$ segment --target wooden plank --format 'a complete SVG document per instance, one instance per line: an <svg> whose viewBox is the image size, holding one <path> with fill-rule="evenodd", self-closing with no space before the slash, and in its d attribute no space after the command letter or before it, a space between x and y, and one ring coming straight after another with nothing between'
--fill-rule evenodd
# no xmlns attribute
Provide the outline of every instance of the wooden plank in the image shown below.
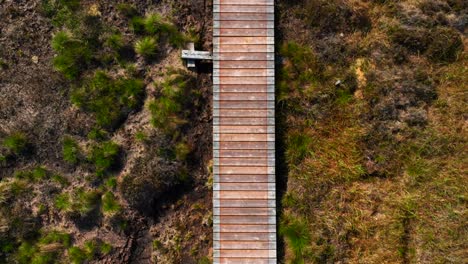
<svg viewBox="0 0 468 264"><path fill-rule="evenodd" d="M259 157L263 157L263 158L268 156L268 151L264 149L242 149L240 150L219 150L219 154L218 158L229 157L235 157L233 158L242 157L255 158Z"/></svg>
<svg viewBox="0 0 468 264"><path fill-rule="evenodd" d="M268 223L269 217L267 216L220 216L220 221L224 224L263 224Z"/></svg>
<svg viewBox="0 0 468 264"><path fill-rule="evenodd" d="M249 134L253 133L257 134L266 133L274 133L274 127L273 129L269 129L269 127L264 125L252 126L238 126L222 125L224 126L219 126L218 129L219 133L244 133Z"/></svg>
<svg viewBox="0 0 468 264"><path fill-rule="evenodd" d="M242 117L219 117L218 120L219 125L267 125L275 122L274 121L274 120L270 118L264 117L266 118L254 117L250 117L246 118ZM216 124L215 121L214 124Z"/></svg>
<svg viewBox="0 0 468 264"><path fill-rule="evenodd" d="M221 61L262 61L273 60L274 58L274 54L273 52L267 53L269 52L239 52L235 53L229 52L223 53L225 52L221 52L214 54L213 57ZM239 37L238 40L239 41L245 40L246 42L250 40L244 37Z"/></svg>
<svg viewBox="0 0 468 264"><path fill-rule="evenodd" d="M219 191L220 199L268 199L269 195L267 191Z"/></svg>
<svg viewBox="0 0 468 264"><path fill-rule="evenodd" d="M269 101L267 100L273 101L274 99L274 93L265 92L263 93L246 93L248 92L240 93L229 93L223 92L219 93L214 93L212 97L218 100L229 101Z"/></svg>
<svg viewBox="0 0 468 264"><path fill-rule="evenodd" d="M228 4L214 5L213 8L213 12L229 12L250 13L274 13L274 7L271 5L267 5L263 4L259 5L236 5L232 4Z"/></svg>
<svg viewBox="0 0 468 264"><path fill-rule="evenodd" d="M272 246L269 242L265 241L222 241L224 242L220 243L221 247L219 248L224 249L268 249ZM251 226L260 227L265 225L250 225ZM245 226L248 228L249 225L236 225L237 226ZM227 226L225 225L220 225L223 226Z"/></svg>
<svg viewBox="0 0 468 264"><path fill-rule="evenodd" d="M234 13L213 13L214 20L225 21L273 21L274 19L274 14L270 13L240 13L236 12Z"/></svg>
<svg viewBox="0 0 468 264"><path fill-rule="evenodd" d="M223 174L219 174L219 181L224 183L229 182L237 182L235 183L243 182L252 183L261 182L265 182L265 183L269 182L270 175L264 174L251 175L247 175Z"/></svg>
<svg viewBox="0 0 468 264"><path fill-rule="evenodd" d="M219 4L224 5L272 5L274 4L274 0L219 0Z"/></svg>
<svg viewBox="0 0 468 264"><path fill-rule="evenodd" d="M270 185L266 182L262 183L224 183L220 184L220 190L243 190L241 191L248 190L257 190L268 191L269 186Z"/></svg>
<svg viewBox="0 0 468 264"><path fill-rule="evenodd" d="M219 213L221 215L243 215L254 216L258 215L263 216L273 215L275 214L271 214L272 209L274 212L274 207L273 209L269 208L220 208Z"/></svg>
<svg viewBox="0 0 468 264"><path fill-rule="evenodd" d="M245 174L269 174L270 172L270 168L265 166L261 167L246 167L226 166L219 166L219 173L224 174L238 174L236 175Z"/></svg>
<svg viewBox="0 0 468 264"><path fill-rule="evenodd" d="M246 21L225 20L221 21L214 21L214 25L218 27L219 28L237 28L241 29L242 28L246 29L253 28L262 28L273 29L274 27L274 22L272 21Z"/></svg>
<svg viewBox="0 0 468 264"><path fill-rule="evenodd" d="M274 77L274 69L268 69L262 68L264 69L214 69L214 75L217 75L221 77L270 77ZM255 54L257 53L253 53L251 54Z"/></svg>
<svg viewBox="0 0 468 264"><path fill-rule="evenodd" d="M224 165L247 166L263 166L268 164L268 160L265 154L265 157L255 158L219 158L219 163L220 165Z"/></svg>
<svg viewBox="0 0 468 264"><path fill-rule="evenodd" d="M274 35L273 29L259 28L240 29L234 28L223 28L218 31L214 36L237 36L241 37L248 36L257 36Z"/></svg>
<svg viewBox="0 0 468 264"><path fill-rule="evenodd" d="M274 112L273 110L257 109L233 109L235 110L229 109L220 109L218 114L220 115L218 116L229 117L263 117L272 115ZM267 127L263 127L261 128L265 128Z"/></svg>
<svg viewBox="0 0 468 264"><path fill-rule="evenodd" d="M270 259L264 258L266 259L258 258L236 258L228 257L230 258L221 257L223 258L219 258L219 264L265 264L277 264L276 259Z"/></svg>
<svg viewBox="0 0 468 264"><path fill-rule="evenodd" d="M237 92L242 93L249 92L247 93L254 92L262 93L267 92L274 92L274 87L263 84L256 84L258 85L250 84L239 85L237 84L222 84L215 87L214 90L220 92Z"/></svg>
<svg viewBox="0 0 468 264"><path fill-rule="evenodd" d="M266 232L236 233L229 232L227 233L221 233L223 232L219 233L219 240L221 244L225 241L260 241L269 242L276 241L276 237L272 234L274 232Z"/></svg>
<svg viewBox="0 0 468 264"><path fill-rule="evenodd" d="M271 143L273 142L217 142L219 143L215 142L213 143L215 149L226 150L261 150L274 149L274 144Z"/></svg>
<svg viewBox="0 0 468 264"><path fill-rule="evenodd" d="M220 252L220 257L245 257L243 258L249 257L264 258L268 258L269 256L269 250L250 250L242 249L244 250L225 249L221 249Z"/></svg>
<svg viewBox="0 0 468 264"><path fill-rule="evenodd" d="M233 134L221 133L223 134L219 134L219 140L222 141L274 141L274 137L273 136L273 140L270 140L269 134L263 134L265 133L259 134Z"/></svg>
<svg viewBox="0 0 468 264"><path fill-rule="evenodd" d="M251 100L253 101L218 101L218 108L221 109L270 109L274 109L274 101L267 101L263 100L259 101L255 101Z"/></svg>
<svg viewBox="0 0 468 264"><path fill-rule="evenodd" d="M220 232L223 233L250 233L254 232L267 233L273 231L271 230L276 230L276 227L273 225L235 225L237 224L229 225L221 224L220 227ZM250 248L245 248L248 249Z"/></svg>
<svg viewBox="0 0 468 264"><path fill-rule="evenodd" d="M269 37L263 36L265 37L214 37L214 41L222 45L223 44L274 44L274 39Z"/></svg>
<svg viewBox="0 0 468 264"><path fill-rule="evenodd" d="M231 200L219 200L219 207L229 208L232 207L247 207L252 208L271 207L276 204L274 203L277 201L269 200L235 200L229 199Z"/></svg>
<svg viewBox="0 0 468 264"><path fill-rule="evenodd" d="M270 61L263 60L265 61L253 61L243 60L241 61L220 61L218 62L219 66L218 68L225 69L248 69L265 68L269 68L273 69L274 65L275 64L268 62ZM254 45L250 45L248 46L252 46ZM227 53L229 52L224 52Z"/></svg>
<svg viewBox="0 0 468 264"><path fill-rule="evenodd" d="M225 53L234 52L274 52L274 45L260 44L222 44L217 46L217 50L216 48L213 50L217 51L215 50L221 51ZM247 30L245 29L235 29L238 30Z"/></svg>

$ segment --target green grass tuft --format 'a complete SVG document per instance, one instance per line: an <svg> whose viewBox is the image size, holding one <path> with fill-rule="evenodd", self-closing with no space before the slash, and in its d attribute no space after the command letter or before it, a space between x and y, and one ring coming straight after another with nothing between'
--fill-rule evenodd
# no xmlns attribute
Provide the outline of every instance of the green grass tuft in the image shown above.
<svg viewBox="0 0 468 264"><path fill-rule="evenodd" d="M156 38L152 37L144 37L136 42L134 46L135 52L140 55L147 59L151 59L152 58L156 55L157 47L157 42Z"/></svg>
<svg viewBox="0 0 468 264"><path fill-rule="evenodd" d="M67 162L72 164L76 164L79 161L80 149L77 142L72 138L70 137L65 137L63 141L62 147L62 151L63 159Z"/></svg>
<svg viewBox="0 0 468 264"><path fill-rule="evenodd" d="M299 217L288 216L284 216L280 224L279 232L285 239L289 247L293 251L294 257L292 263L305 263L304 256L307 252L307 248L310 244L311 240L310 236L310 232L307 225L307 222Z"/></svg>
<svg viewBox="0 0 468 264"><path fill-rule="evenodd" d="M82 108L95 114L98 125L105 128L110 128L114 127L132 110L136 109L141 101L144 91L144 84L141 80L130 78L112 78L102 71L96 71L93 77L86 80L83 86L74 90L71 99L73 103Z"/></svg>
<svg viewBox="0 0 468 264"><path fill-rule="evenodd" d="M16 155L20 154L26 150L28 142L25 134L20 132L16 132L9 135L3 140L2 145L6 148L12 153Z"/></svg>
<svg viewBox="0 0 468 264"><path fill-rule="evenodd" d="M104 214L107 215L112 215L118 213L121 209L121 207L117 199L113 193L111 192L106 192L102 197L102 209Z"/></svg>
<svg viewBox="0 0 468 264"><path fill-rule="evenodd" d="M95 166L96 172L98 176L103 176L107 170L111 169L117 163L117 159L119 154L120 148L117 144L111 141L107 141L105 142L97 143L93 146L89 155L88 160Z"/></svg>

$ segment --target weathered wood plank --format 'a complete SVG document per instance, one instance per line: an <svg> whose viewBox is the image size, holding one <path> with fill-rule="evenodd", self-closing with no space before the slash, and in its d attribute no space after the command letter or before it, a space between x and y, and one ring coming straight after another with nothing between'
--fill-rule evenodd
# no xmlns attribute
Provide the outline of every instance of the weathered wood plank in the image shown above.
<svg viewBox="0 0 468 264"><path fill-rule="evenodd" d="M274 93L270 92L260 93L246 93L248 92L240 93L230 93L223 92L219 93L214 93L212 97L216 99L214 100L233 101L273 101L275 100Z"/></svg>
<svg viewBox="0 0 468 264"><path fill-rule="evenodd" d="M272 110L258 109L233 109L235 110L229 109L220 109L218 113L220 115L218 116L227 117L268 117L274 115L274 111Z"/></svg>
<svg viewBox="0 0 468 264"><path fill-rule="evenodd" d="M219 218L221 223L226 224L263 224L268 223L270 217L266 216L220 216Z"/></svg>
<svg viewBox="0 0 468 264"><path fill-rule="evenodd" d="M253 5L272 5L274 4L274 0L219 0L219 4L224 5L246 5L244 6Z"/></svg>
<svg viewBox="0 0 468 264"><path fill-rule="evenodd" d="M233 20L227 21L229 20L217 21L215 20L213 23L214 27L221 28L237 28L242 29L242 28L246 29L253 28L262 28L273 29L274 27L274 21L237 21Z"/></svg>
<svg viewBox="0 0 468 264"><path fill-rule="evenodd" d="M215 69L213 70L213 74L222 77L274 77L275 71L274 73L274 69L268 69L262 68L264 69ZM255 54L257 53L253 53L251 54Z"/></svg>
<svg viewBox="0 0 468 264"><path fill-rule="evenodd" d="M270 109L274 109L274 101L218 101L218 106L213 108L222 109Z"/></svg>
<svg viewBox="0 0 468 264"><path fill-rule="evenodd" d="M272 246L270 242L264 241L222 241L224 242L220 243L221 247L219 248L224 249L268 249ZM262 225L252 225L255 226L264 226ZM244 225L248 227L250 225ZM241 226L243 225L238 225Z"/></svg>
<svg viewBox="0 0 468 264"><path fill-rule="evenodd" d="M263 208L261 207L269 208L274 207L276 203L276 201L272 200L234 200L231 199L227 200L218 200L218 205L217 207L231 208L232 207L239 207L258 208Z"/></svg>
<svg viewBox="0 0 468 264"><path fill-rule="evenodd" d="M236 258L228 257L230 258L221 257L223 258L219 258L219 264L266 264L277 264L276 259L272 258Z"/></svg>
<svg viewBox="0 0 468 264"><path fill-rule="evenodd" d="M269 183L266 182L262 183L224 183L218 184L220 183L213 183L218 185L213 189L226 190L242 190L240 191L249 190L255 190L268 191L270 187L271 187Z"/></svg>
<svg viewBox="0 0 468 264"><path fill-rule="evenodd" d="M231 225L221 224L220 227L220 232L223 233L247 233L258 232L262 233L275 232L276 230L276 226L272 225L237 225L235 224Z"/></svg>
<svg viewBox="0 0 468 264"><path fill-rule="evenodd" d="M243 149L239 150L219 150L215 156L214 154L215 157L220 158L240 158L238 157L254 158L263 157L274 158L268 156L268 151L264 149Z"/></svg>
<svg viewBox="0 0 468 264"><path fill-rule="evenodd" d="M240 141L238 142L247 141L275 141L274 134L268 134L264 133L260 134L236 134L228 133L230 134L225 133L221 133L221 134L214 135L215 139L218 137L220 141Z"/></svg>
<svg viewBox="0 0 468 264"><path fill-rule="evenodd" d="M249 175L244 174L244 175L224 174L219 174L218 178L220 182L224 183L231 182L237 182L235 183L243 182L252 183L261 182L265 182L265 183L269 182L270 178L274 178L274 175L263 174Z"/></svg>
<svg viewBox="0 0 468 264"><path fill-rule="evenodd" d="M264 125L256 126L238 126L222 125L224 126L219 126L218 129L219 133L243 133L247 134L254 133L258 134L259 133L272 133L276 132L274 127L269 127Z"/></svg>
<svg viewBox="0 0 468 264"><path fill-rule="evenodd" d="M272 13L213 13L213 16L214 20L221 21L227 20L230 21L273 21L274 19L274 14Z"/></svg>
<svg viewBox="0 0 468 264"><path fill-rule="evenodd" d="M262 216L275 215L275 208L220 208L219 213L219 215L239 215L254 216L258 215Z"/></svg>
<svg viewBox="0 0 468 264"><path fill-rule="evenodd" d="M213 7L213 12L224 12L224 13L228 12L251 13L274 13L274 6L270 5L261 4L257 5L237 5L229 3L230 4L224 4L216 5L216 3Z"/></svg>
<svg viewBox="0 0 468 264"><path fill-rule="evenodd" d="M224 44L271 44L269 45L274 44L274 38L272 37L268 37L264 36L262 37L213 37L215 43Z"/></svg>
<svg viewBox="0 0 468 264"><path fill-rule="evenodd" d="M215 125L217 124L222 125L271 125L275 124L274 123L274 119L272 118L264 117L266 118L254 117L250 117L246 118L242 117L220 117L213 121L214 126Z"/></svg>
<svg viewBox="0 0 468 264"><path fill-rule="evenodd" d="M220 32L215 33L214 36L236 36L240 37L249 36L257 36L274 35L274 29L255 29L257 28L251 29L253 28L247 29L241 29L227 28L223 28L218 31Z"/></svg>
<svg viewBox="0 0 468 264"><path fill-rule="evenodd" d="M213 55L213 58L218 60L221 61L261 61L274 60L274 53L270 52L271 53L265 52L236 52L238 53L229 52L223 53L225 52L220 52ZM239 42L243 39L248 40L244 37L238 37Z"/></svg>
<svg viewBox="0 0 468 264"><path fill-rule="evenodd" d="M225 249L221 249L220 252L220 257L251 257L264 258L268 258L270 254L269 250L244 250L246 249L241 250Z"/></svg>
<svg viewBox="0 0 468 264"><path fill-rule="evenodd" d="M269 192L265 191L219 191L220 199L267 199L271 198L269 194Z"/></svg>
<svg viewBox="0 0 468 264"><path fill-rule="evenodd" d="M222 174L238 174L236 175L243 174L269 174L272 172L271 171L270 167L246 167L226 166L219 166L219 173Z"/></svg>
<svg viewBox="0 0 468 264"><path fill-rule="evenodd" d="M270 61L265 60L263 61L252 61L244 60L242 61L219 61L214 63L214 68L229 69L248 69L252 68L253 69L260 68L264 68L273 69L274 67L274 63Z"/></svg>
<svg viewBox="0 0 468 264"><path fill-rule="evenodd" d="M274 146L274 142L214 142L213 145L214 149L227 150L274 150L275 144Z"/></svg>
<svg viewBox="0 0 468 264"><path fill-rule="evenodd" d="M214 52L218 52L221 51L226 53L231 52L274 52L274 45L258 44L222 44L214 47ZM246 30L244 29L235 29L238 30Z"/></svg>

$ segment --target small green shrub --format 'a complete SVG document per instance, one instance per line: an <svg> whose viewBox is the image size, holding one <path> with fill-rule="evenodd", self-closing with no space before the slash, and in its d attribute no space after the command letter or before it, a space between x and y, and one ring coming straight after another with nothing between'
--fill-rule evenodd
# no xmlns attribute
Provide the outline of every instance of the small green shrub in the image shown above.
<svg viewBox="0 0 468 264"><path fill-rule="evenodd" d="M135 44L134 48L136 53L148 59L152 58L156 55L157 47L157 42L156 38L152 37L145 37L142 39L138 40Z"/></svg>
<svg viewBox="0 0 468 264"><path fill-rule="evenodd" d="M55 69L63 74L66 78L71 79L75 79L81 72L86 65L90 62L92 57L92 53L90 49L86 43L74 37L69 33L65 31L60 31L53 36L52 43L52 48L57 52L57 56L54 58L53 63Z"/></svg>
<svg viewBox="0 0 468 264"><path fill-rule="evenodd" d="M73 246L68 250L68 254L70 263L75 264L80 264L84 263L88 259L84 250L79 247L75 246Z"/></svg>
<svg viewBox="0 0 468 264"><path fill-rule="evenodd" d="M103 242L100 248L101 253L105 255L107 255L111 252L113 248L111 244L107 243Z"/></svg>
<svg viewBox="0 0 468 264"><path fill-rule="evenodd" d="M121 207L118 201L115 196L112 192L106 192L102 197L102 209L104 214L107 215L112 215L120 211L121 209Z"/></svg>
<svg viewBox="0 0 468 264"><path fill-rule="evenodd" d="M45 179L49 177L49 172L43 167L37 167L32 170L26 171L20 171L15 173L15 178L18 179L27 180L29 181L38 182Z"/></svg>
<svg viewBox="0 0 468 264"><path fill-rule="evenodd" d="M117 184L117 179L114 177L107 179L105 183L105 186L111 190L115 189L116 188L118 183Z"/></svg>
<svg viewBox="0 0 468 264"><path fill-rule="evenodd" d="M23 241L19 247L16 253L16 259L18 263L25 264L45 264L60 263L60 259L64 252L64 250L70 246L70 235L62 232L56 231L52 231L47 233L42 233L40 238L36 241Z"/></svg>
<svg viewBox="0 0 468 264"><path fill-rule="evenodd" d="M299 218L290 216L285 216L280 223L279 232L285 239L292 250L294 254L294 259L293 263L304 263L304 255L307 249L311 242L310 233L306 223L304 219Z"/></svg>
<svg viewBox="0 0 468 264"><path fill-rule="evenodd" d="M77 142L72 138L70 137L65 137L63 141L62 147L62 151L63 159L69 163L74 164L78 163L79 157L80 149Z"/></svg>
<svg viewBox="0 0 468 264"><path fill-rule="evenodd" d="M144 32L144 20L143 18L138 16L135 16L131 18L130 23L130 27L135 34L143 34Z"/></svg>
<svg viewBox="0 0 468 264"><path fill-rule="evenodd" d="M152 115L151 121L154 126L162 129L166 132L170 133L176 129L178 125L185 123L185 116L182 110L184 105L189 101L188 86L192 79L185 72L169 69L163 82L157 85L160 93L155 100L151 101L148 107Z"/></svg>
<svg viewBox="0 0 468 264"><path fill-rule="evenodd" d="M146 16L143 21L145 31L147 34L154 35L167 39L170 44L176 47L182 47L186 41L187 38L183 34L179 32L176 26L169 22L165 21L161 15L153 13Z"/></svg>
<svg viewBox="0 0 468 264"><path fill-rule="evenodd" d="M73 203L72 207L74 211L79 213L81 216L85 216L89 214L91 212L98 206L99 202L100 201L98 192L94 191L95 190L85 191L84 189L80 188L74 192L73 195Z"/></svg>
<svg viewBox="0 0 468 264"><path fill-rule="evenodd" d="M72 203L70 199L70 195L67 193L63 193L58 195L57 196L55 199L55 207L59 210L63 212L70 212L72 209Z"/></svg>
<svg viewBox="0 0 468 264"><path fill-rule="evenodd" d="M130 18L135 16L138 15L138 11L136 9L134 5L126 3L119 3L117 6L117 10L123 15Z"/></svg>
<svg viewBox="0 0 468 264"><path fill-rule="evenodd" d="M96 119L99 126L107 128L112 128L132 110L137 108L141 101L144 90L144 84L141 80L130 78L120 78L114 79L109 76L103 71L96 71L93 77L85 81L83 86L74 90L71 99L73 103L82 108L95 114Z"/></svg>
<svg viewBox="0 0 468 264"><path fill-rule="evenodd" d="M143 21L145 31L149 34L153 34L153 35L157 33L161 30L161 26L164 22L163 23L163 18L158 14L154 13L146 16Z"/></svg>
<svg viewBox="0 0 468 264"><path fill-rule="evenodd" d="M92 148L89 156L88 157L89 161L94 164L96 171L97 175L100 176L104 175L105 172L110 169L117 163L118 153L119 155L120 148L117 144L111 141L107 141L101 143L95 144Z"/></svg>
<svg viewBox="0 0 468 264"><path fill-rule="evenodd" d="M124 47L124 43L122 35L118 33L116 33L107 37L107 38L104 43L106 47L108 47L114 51L114 52L118 52Z"/></svg>
<svg viewBox="0 0 468 264"><path fill-rule="evenodd" d="M28 143L25 134L20 132L15 132L17 133L13 133L5 138L2 143L4 147L8 149L12 153L17 155L25 151Z"/></svg>
<svg viewBox="0 0 468 264"><path fill-rule="evenodd" d="M303 133L298 132L300 133L294 133L290 135L287 141L287 145L288 147L286 153L286 158L289 164L296 164L300 163L303 159L311 153L310 146L313 142L311 137Z"/></svg>
<svg viewBox="0 0 468 264"><path fill-rule="evenodd" d="M76 246L71 247L68 251L69 261L74 264L81 264L87 261L91 261L95 259L99 255L106 255L110 253L113 246L98 239L93 239L85 242L82 247Z"/></svg>
<svg viewBox="0 0 468 264"><path fill-rule="evenodd" d="M142 131L138 131L135 135L135 139L138 141L143 142L147 140L147 135Z"/></svg>

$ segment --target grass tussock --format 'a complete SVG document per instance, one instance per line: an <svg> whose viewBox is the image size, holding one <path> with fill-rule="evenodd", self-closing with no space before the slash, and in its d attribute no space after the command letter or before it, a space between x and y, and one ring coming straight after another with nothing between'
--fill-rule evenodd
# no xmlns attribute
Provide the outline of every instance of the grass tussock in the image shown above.
<svg viewBox="0 0 468 264"><path fill-rule="evenodd" d="M98 125L102 127L110 129L114 127L126 117L128 113L137 108L142 98L144 91L144 85L142 81L137 79L121 77L117 78L113 78L103 71L96 71L93 77L86 80L83 86L74 90L71 99L74 104L94 114Z"/></svg>

